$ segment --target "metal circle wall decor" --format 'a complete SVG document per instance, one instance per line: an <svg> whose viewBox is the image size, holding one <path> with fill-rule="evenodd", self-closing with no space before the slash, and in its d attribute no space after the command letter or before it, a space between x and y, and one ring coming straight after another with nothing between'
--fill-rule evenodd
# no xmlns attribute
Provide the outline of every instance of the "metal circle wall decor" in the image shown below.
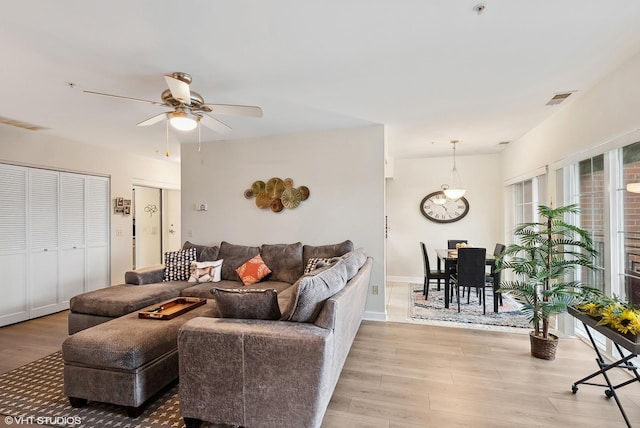
<svg viewBox="0 0 640 428"><path fill-rule="evenodd" d="M275 177L265 181L257 180L252 183L251 187L244 191L244 198L249 199L255 197L255 204L260 209L270 209L274 212L280 212L285 209L294 209L298 207L301 202L308 199L310 192L307 186L294 187L293 183L293 179L289 178L282 179Z"/></svg>

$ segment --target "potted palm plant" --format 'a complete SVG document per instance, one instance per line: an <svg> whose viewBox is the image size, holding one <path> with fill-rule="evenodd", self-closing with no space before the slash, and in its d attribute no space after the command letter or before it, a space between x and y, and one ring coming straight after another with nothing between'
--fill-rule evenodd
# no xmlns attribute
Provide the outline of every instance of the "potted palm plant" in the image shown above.
<svg viewBox="0 0 640 428"><path fill-rule="evenodd" d="M533 329L530 333L532 355L538 358L554 360L558 337L549 332L550 321L553 316L566 312L568 307L579 297L582 284L572 278L571 272L577 268L597 269L594 263L597 252L588 232L576 226L567 223L564 219L565 215L580 212L576 204L555 208L542 205L538 207L539 221L521 224L515 228L514 233L516 244L510 245L497 260L497 269L502 270L511 270L514 274L514 279L501 282L500 291L511 295L523 305L523 311L533 325Z"/></svg>

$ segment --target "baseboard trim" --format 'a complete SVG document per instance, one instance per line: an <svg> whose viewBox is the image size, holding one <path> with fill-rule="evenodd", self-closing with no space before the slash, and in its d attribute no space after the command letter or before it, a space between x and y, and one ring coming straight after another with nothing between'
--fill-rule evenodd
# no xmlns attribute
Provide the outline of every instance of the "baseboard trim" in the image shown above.
<svg viewBox="0 0 640 428"><path fill-rule="evenodd" d="M363 315L363 320L374 321L387 321L387 316L386 312L387 311L383 312L365 311Z"/></svg>
<svg viewBox="0 0 640 428"><path fill-rule="evenodd" d="M424 280L424 277L420 277L400 276L387 276L387 282L396 282L413 283L422 284Z"/></svg>

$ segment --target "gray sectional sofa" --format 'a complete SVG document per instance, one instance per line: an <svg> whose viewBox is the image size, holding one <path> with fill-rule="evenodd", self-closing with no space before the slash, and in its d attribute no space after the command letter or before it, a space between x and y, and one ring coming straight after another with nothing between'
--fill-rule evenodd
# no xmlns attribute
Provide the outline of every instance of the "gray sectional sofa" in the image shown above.
<svg viewBox="0 0 640 428"><path fill-rule="evenodd" d="M200 261L223 260L219 282L165 281L175 275L164 265L127 272L126 283L72 297L69 319L70 336L62 346L65 365L65 393L75 407L85 405L87 400L109 402L129 407L131 417L140 413L146 400L179 375L181 410L187 426L198 426L202 420L224 425L250 427L316 427L320 424L363 314L373 261L360 249L354 250L350 240L335 245L267 244L257 247L230 244L223 241L219 247L195 245L188 242L182 247ZM207 298L207 304L188 316L180 316L168 322L137 319L138 310L179 296ZM269 268L269 274L254 284L244 285L236 269L250 259L257 259ZM255 274L249 270L244 280ZM136 334L123 334L128 330Z"/></svg>

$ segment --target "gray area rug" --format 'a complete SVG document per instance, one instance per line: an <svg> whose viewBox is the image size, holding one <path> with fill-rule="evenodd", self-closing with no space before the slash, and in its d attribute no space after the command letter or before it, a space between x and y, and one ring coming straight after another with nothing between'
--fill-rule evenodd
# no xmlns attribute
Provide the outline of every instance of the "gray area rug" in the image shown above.
<svg viewBox="0 0 640 428"><path fill-rule="evenodd" d="M150 399L148 404L142 415L135 419L128 417L123 407L108 404L89 402L84 408L72 408L63 392L63 363L60 351L1 375L0 382L0 426L18 426L26 424L55 427L75 427L92 428L96 427L133 428L141 427L148 428L185 427L180 414L178 396L178 385L176 381Z"/></svg>
<svg viewBox="0 0 640 428"><path fill-rule="evenodd" d="M489 287L486 291L486 316L482 312L482 307L479 303L475 290L471 290L470 301L467 305L467 295L461 298L461 313L457 312L457 301L455 295L448 309L444 309L444 285L439 292L435 283L430 285L428 300L424 298L422 284L409 284L410 290L410 319L421 320L451 322L461 324L470 324L490 326L498 326L524 328L531 328L527 319L520 310L520 305L511 297L503 294L503 305L498 307L499 313L493 313L493 294Z"/></svg>

